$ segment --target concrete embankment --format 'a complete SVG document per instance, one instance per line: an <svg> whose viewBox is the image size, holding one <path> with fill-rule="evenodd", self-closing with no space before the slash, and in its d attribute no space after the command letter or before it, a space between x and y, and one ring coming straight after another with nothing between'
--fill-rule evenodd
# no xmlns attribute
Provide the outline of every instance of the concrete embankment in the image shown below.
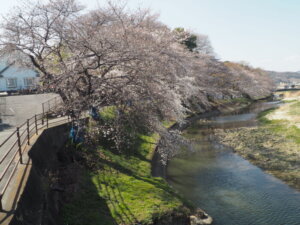
<svg viewBox="0 0 300 225"><path fill-rule="evenodd" d="M14 215L10 225L29 225L48 224L54 225L58 224L57 219L61 205L60 206L61 191L59 187L55 187L55 182L51 180L51 173L57 170L61 164L59 160L60 151L65 145L68 138L68 125L62 125L60 126L51 128L44 130L32 147L29 153L32 163L26 183L26 185L18 203L17 209L14 213Z"/></svg>

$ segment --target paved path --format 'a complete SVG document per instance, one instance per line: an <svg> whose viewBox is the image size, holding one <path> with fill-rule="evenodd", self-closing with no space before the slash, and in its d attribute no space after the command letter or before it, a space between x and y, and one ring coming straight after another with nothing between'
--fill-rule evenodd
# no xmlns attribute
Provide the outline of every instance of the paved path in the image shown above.
<svg viewBox="0 0 300 225"><path fill-rule="evenodd" d="M29 118L30 118L36 114L42 113L42 103L43 103L53 98L58 95L50 93L50 94L26 95L16 96L12 96L0 97L0 120L1 118L0 127L0 143L14 131L16 127L25 122Z"/></svg>

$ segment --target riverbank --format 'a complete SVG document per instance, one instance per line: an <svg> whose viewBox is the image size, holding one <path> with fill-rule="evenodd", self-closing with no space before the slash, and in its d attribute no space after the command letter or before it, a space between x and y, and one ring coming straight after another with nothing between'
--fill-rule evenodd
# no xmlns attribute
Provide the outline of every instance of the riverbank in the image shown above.
<svg viewBox="0 0 300 225"><path fill-rule="evenodd" d="M80 153L79 159L85 165L81 170L79 181L73 196L69 197L67 202L64 206L61 220L64 224L77 225L99 225L122 224L141 224L146 225L155 224L166 225L173 224L184 225L189 224L189 216L194 214L195 207L178 195L168 184L162 177L153 177L151 173L153 166L153 156L155 152L156 144L159 138L155 135L140 135L138 143L135 147L134 151L120 153L108 148L107 146L98 146L97 149L80 149L76 154ZM235 101L219 103L216 113L223 111L229 112L237 109L246 107L251 102L239 99ZM164 125L168 127L175 123L169 123Z"/></svg>
<svg viewBox="0 0 300 225"><path fill-rule="evenodd" d="M133 153L121 154L113 150L103 146L99 146L94 152L84 152L84 160L94 170L86 170L83 175L79 190L65 206L63 212L63 218L64 224L81 225L139 224L166 224L178 224L183 225L188 224L188 219L191 212L189 204L182 199L162 178L155 178L151 176L151 159L155 149L157 138L155 135L150 136L140 135L138 145Z"/></svg>
<svg viewBox="0 0 300 225"><path fill-rule="evenodd" d="M265 171L277 177L296 189L300 190L300 162L299 164L300 153L300 92L288 93L282 93L282 95L284 104L275 109L268 110L260 114L258 118L259 124L254 127L247 127L223 130L221 129L215 131L215 135L220 143L230 147L240 155L248 160L255 165L261 168Z"/></svg>
<svg viewBox="0 0 300 225"><path fill-rule="evenodd" d="M208 118L222 114L231 113L231 112L240 111L246 108L254 102L254 100L252 100L245 98L235 98L237 99L219 101L215 103L214 109L210 111L206 112L195 112L191 115L188 116L183 124L178 124L176 121L165 123L165 127L166 127L171 130L174 129L181 131L183 131L188 128L194 123L199 120ZM151 172L152 176L157 177L161 177L165 179L167 178L167 172L168 162L165 163L167 164L163 164L162 161L160 154L159 154L157 149L155 150L157 150L154 154L152 160L152 170Z"/></svg>
<svg viewBox="0 0 300 225"><path fill-rule="evenodd" d="M222 114L194 122L183 132L187 139L192 141L193 151L188 151L171 160L168 165L167 174L168 182L187 199L189 199L199 207L203 208L206 212L214 218L214 224L221 225L244 224L254 224L258 225L275 224L297 224L300 220L300 193L279 180L267 174L259 168L236 154L230 149L215 142L213 136L215 129L226 129L234 127L254 126L258 123L255 120L257 113L276 104L264 101L255 103L243 110L227 114Z"/></svg>

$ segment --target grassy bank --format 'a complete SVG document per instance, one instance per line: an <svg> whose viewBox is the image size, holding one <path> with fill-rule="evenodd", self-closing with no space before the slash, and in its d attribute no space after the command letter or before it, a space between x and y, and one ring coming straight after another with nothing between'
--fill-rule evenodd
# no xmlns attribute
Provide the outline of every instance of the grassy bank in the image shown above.
<svg viewBox="0 0 300 225"><path fill-rule="evenodd" d="M141 135L139 141L133 154L121 154L103 146L99 146L93 153L86 152L85 160L92 164L96 164L98 169L93 171L87 169L83 173L80 185L80 189L64 208L63 216L64 224L73 225L99 225L122 224L152 224L161 218L168 219L171 215L185 217L190 213L188 209L184 207L183 201L168 185L162 178L155 178L151 176L151 159L155 149L155 144L158 137Z"/></svg>
<svg viewBox="0 0 300 225"><path fill-rule="evenodd" d="M286 103L278 108L266 111L260 114L258 118L259 122L259 126L248 128L242 128L225 130L219 130L215 133L219 141L224 144L231 147L242 156L269 173L284 181L296 189L300 190L300 109L300 95L295 95L292 97L286 97L285 99Z"/></svg>

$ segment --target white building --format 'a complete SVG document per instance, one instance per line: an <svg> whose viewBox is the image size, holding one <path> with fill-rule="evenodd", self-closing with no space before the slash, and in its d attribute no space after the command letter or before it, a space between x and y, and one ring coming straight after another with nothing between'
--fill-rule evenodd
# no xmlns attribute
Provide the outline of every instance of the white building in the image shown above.
<svg viewBox="0 0 300 225"><path fill-rule="evenodd" d="M15 66L12 64L8 64L4 62L0 62L0 92L10 92L22 90L31 90L36 88L38 84L39 81L38 74L36 71L24 68L20 68Z"/></svg>

